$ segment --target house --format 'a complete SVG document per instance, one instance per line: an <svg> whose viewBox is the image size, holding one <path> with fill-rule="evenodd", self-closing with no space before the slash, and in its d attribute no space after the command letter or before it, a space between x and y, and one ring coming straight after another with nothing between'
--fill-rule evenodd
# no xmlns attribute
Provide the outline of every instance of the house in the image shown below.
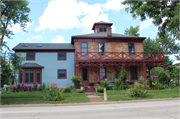
<svg viewBox="0 0 180 119"><path fill-rule="evenodd" d="M128 81L134 81L140 79L140 77L144 77L146 80L146 66L149 70L152 66L163 65L165 72L166 68L165 61L163 52L159 53L145 53L143 47L143 41L147 37L138 37L112 33L111 29L112 23L104 22L100 22L94 23L92 29L94 33L83 35L71 36L71 43L51 44L53 43L21 43L12 49L17 53L20 53L22 57L29 57L23 62L22 67L23 71L19 73L19 82L30 83L37 82L41 84L44 82L50 82L52 81L62 86L71 85L70 78L75 75L77 76L81 76L86 86L91 85L102 80L106 78L110 81L112 81L117 78L119 79L121 74L121 67L124 67L128 74Z"/></svg>

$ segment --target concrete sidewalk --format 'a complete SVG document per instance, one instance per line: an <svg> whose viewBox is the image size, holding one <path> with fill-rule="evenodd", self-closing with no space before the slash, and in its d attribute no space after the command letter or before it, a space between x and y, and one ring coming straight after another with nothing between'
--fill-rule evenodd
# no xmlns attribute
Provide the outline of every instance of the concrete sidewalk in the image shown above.
<svg viewBox="0 0 180 119"><path fill-rule="evenodd" d="M67 103L51 104L22 104L6 105L1 105L0 108L16 107L33 107L48 106L70 106L85 105L90 105L105 104L114 104L125 103L129 103L144 102L159 101L163 101L167 100L165 101L174 100L179 100L180 102L180 97L176 98L166 98L154 99L150 99L136 100L120 101L113 101L99 102L95 102L79 103Z"/></svg>

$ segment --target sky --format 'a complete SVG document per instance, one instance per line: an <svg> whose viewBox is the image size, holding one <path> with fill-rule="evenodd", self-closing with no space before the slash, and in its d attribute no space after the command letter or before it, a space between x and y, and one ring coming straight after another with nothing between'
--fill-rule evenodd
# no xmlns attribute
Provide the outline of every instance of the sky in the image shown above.
<svg viewBox="0 0 180 119"><path fill-rule="evenodd" d="M22 31L19 24L12 25L9 29L13 31L14 34L11 39L5 39L8 45L11 49L20 43L70 43L71 39L71 36L75 35L79 35L93 33L92 27L95 22L103 21L113 23L112 28L112 33L124 34L124 30L125 30L131 26L135 27L140 25L140 37L150 37L151 39L155 39L157 35L158 28L152 23L152 19L148 19L144 21L140 21L139 17L135 19L132 18L131 14L126 12L124 8L128 7L121 4L122 0L29 0L29 4L28 6L31 10L29 17L32 21L27 23L27 29L26 27L27 32ZM176 63L175 59L172 55L171 57Z"/></svg>

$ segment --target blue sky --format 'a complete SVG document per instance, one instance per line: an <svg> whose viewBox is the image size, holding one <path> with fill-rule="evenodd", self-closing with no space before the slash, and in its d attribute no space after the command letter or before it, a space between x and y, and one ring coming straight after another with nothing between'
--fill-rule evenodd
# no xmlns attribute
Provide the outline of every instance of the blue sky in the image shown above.
<svg viewBox="0 0 180 119"><path fill-rule="evenodd" d="M92 28L94 22L104 21L113 23L112 32L120 34L124 34L124 30L131 26L135 27L136 26L140 26L140 36L145 37L149 37L153 39L156 37L157 31L157 27L152 24L152 19L148 19L142 22L141 23L140 18L134 19L132 18L130 13L125 12L125 6L120 3L124 0L30 0L29 6L28 6L31 10L29 17L31 19L31 23L27 23L27 32L23 32L18 24L14 25L10 28L14 33L11 39L4 39L9 44L7 44L11 49L20 43L70 43L72 35L79 35L84 34L93 33Z"/></svg>

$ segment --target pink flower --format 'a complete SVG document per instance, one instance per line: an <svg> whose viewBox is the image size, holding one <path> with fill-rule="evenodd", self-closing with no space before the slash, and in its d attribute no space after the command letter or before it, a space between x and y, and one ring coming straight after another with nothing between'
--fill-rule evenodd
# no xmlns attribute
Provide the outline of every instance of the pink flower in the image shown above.
<svg viewBox="0 0 180 119"><path fill-rule="evenodd" d="M144 83L145 85L145 82Z"/></svg>

